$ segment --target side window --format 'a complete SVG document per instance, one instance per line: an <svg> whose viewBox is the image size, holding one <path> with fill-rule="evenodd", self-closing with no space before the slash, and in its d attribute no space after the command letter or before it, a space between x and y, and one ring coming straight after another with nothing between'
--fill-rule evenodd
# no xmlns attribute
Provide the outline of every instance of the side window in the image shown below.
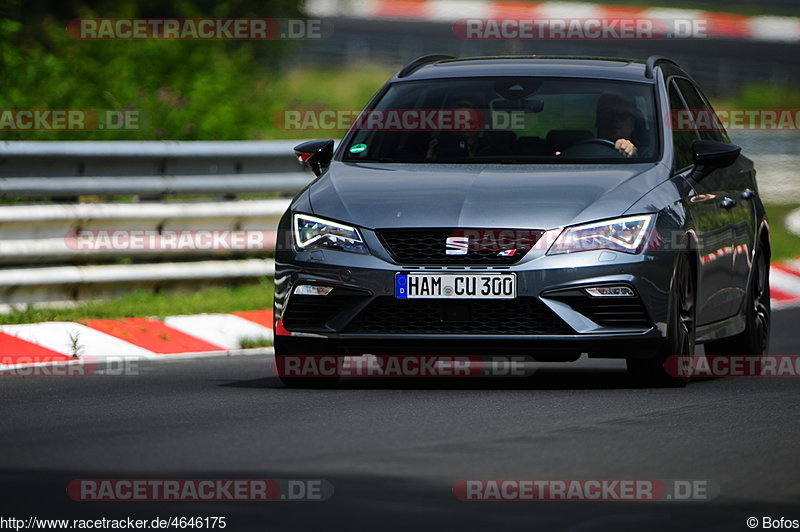
<svg viewBox="0 0 800 532"><path fill-rule="evenodd" d="M675 81L670 81L668 85L668 96L670 104L670 114L674 155L674 160L673 171L677 171L692 165L692 160L691 143L697 139L693 123L693 118L690 112L686 107L675 85Z"/></svg>
<svg viewBox="0 0 800 532"><path fill-rule="evenodd" d="M675 81L689 108L694 118L697 130L701 139L729 143L730 141L717 115L708 103L689 80L681 78L676 78Z"/></svg>

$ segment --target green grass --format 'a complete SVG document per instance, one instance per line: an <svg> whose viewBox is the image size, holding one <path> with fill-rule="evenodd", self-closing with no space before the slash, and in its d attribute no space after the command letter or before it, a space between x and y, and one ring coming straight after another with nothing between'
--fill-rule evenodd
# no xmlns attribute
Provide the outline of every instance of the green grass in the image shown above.
<svg viewBox="0 0 800 532"><path fill-rule="evenodd" d="M255 138L273 139L341 138L346 131L325 129L287 129L286 111L298 110L302 111L315 110L360 111L372 97L400 67L367 63L356 67L333 69L302 68L286 72L272 83L273 98L267 104L269 108L268 120L262 122L262 126L254 132Z"/></svg>
<svg viewBox="0 0 800 532"><path fill-rule="evenodd" d="M795 86L764 83L749 83L740 87L732 96L724 98L712 98L712 105L717 109L797 109L800 105L800 91Z"/></svg>
<svg viewBox="0 0 800 532"><path fill-rule="evenodd" d="M108 300L86 302L74 307L62 309L40 308L30 308L0 315L0 324L13 324L49 321L74 321L91 318L152 317L162 318L170 315L226 312L268 309L272 306L273 286L272 281L266 279L258 284L244 285L232 288L217 287L200 290L187 294L155 294L141 290L133 291L120 298Z"/></svg>
<svg viewBox="0 0 800 532"><path fill-rule="evenodd" d="M250 349L254 348L267 347L273 345L272 340L267 338L261 337L244 337L239 340L240 348L245 349Z"/></svg>
<svg viewBox="0 0 800 532"><path fill-rule="evenodd" d="M771 244L772 260L785 260L800 257L800 236L790 232L786 227L784 223L785 217L792 211L800 207L800 205L794 204L766 204L766 209L770 224Z"/></svg>

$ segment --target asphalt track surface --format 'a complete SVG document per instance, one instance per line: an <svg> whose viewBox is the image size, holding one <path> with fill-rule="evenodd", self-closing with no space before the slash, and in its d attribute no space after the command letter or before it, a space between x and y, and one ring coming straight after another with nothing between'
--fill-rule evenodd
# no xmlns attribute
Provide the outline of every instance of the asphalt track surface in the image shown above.
<svg viewBox="0 0 800 532"><path fill-rule="evenodd" d="M226 516L229 530L745 530L747 517L800 519L800 378L735 378L695 380L686 389L651 389L635 387L618 361L592 361L549 365L529 378L437 379L348 379L335 390L287 390L271 375L264 355L139 362L134 375L96 375L85 377L0 377L0 517L141 518L184 516ZM69 480L89 478L245 478L324 479L333 484L334 496L323 502L75 502L65 494ZM719 487L719 495L711 500L684 502L461 502L451 490L457 480L490 478L569 479L704 479ZM774 313L772 354L800 354L800 308Z"/></svg>

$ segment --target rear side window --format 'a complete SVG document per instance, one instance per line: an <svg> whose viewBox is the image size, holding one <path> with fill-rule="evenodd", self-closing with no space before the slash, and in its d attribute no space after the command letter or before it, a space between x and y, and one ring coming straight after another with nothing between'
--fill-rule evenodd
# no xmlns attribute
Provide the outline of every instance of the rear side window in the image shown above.
<svg viewBox="0 0 800 532"><path fill-rule="evenodd" d="M701 139L729 143L730 141L718 117L708 102L701 96L697 90L689 80L676 77L675 81L694 118L696 128Z"/></svg>
<svg viewBox="0 0 800 532"><path fill-rule="evenodd" d="M684 103L676 86L674 80L669 82L668 94L671 113L670 113L674 155L673 171L678 171L691 165L692 163L691 143L698 138L694 130L693 116Z"/></svg>

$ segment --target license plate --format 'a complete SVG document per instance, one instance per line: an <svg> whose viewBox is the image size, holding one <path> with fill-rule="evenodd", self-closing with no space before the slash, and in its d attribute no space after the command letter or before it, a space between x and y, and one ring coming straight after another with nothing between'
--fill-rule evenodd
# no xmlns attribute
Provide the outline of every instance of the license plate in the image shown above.
<svg viewBox="0 0 800 532"><path fill-rule="evenodd" d="M478 274L446 273L397 273L396 278L396 298L445 299L514 299L516 295L516 275L512 273L484 273Z"/></svg>

